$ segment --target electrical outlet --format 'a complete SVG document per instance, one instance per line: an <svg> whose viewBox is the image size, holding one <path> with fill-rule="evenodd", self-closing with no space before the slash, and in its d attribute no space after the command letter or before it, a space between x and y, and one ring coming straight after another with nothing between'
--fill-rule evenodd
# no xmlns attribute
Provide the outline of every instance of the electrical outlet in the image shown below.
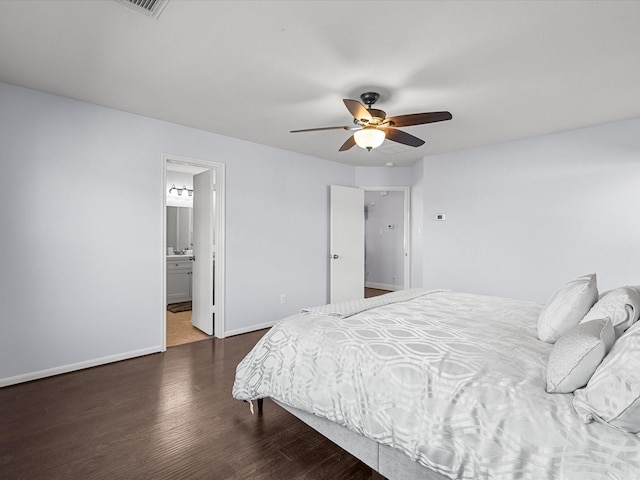
<svg viewBox="0 0 640 480"><path fill-rule="evenodd" d="M281 294L280 298L280 302L281 304L285 304L287 300L286 295L287 294Z"/></svg>

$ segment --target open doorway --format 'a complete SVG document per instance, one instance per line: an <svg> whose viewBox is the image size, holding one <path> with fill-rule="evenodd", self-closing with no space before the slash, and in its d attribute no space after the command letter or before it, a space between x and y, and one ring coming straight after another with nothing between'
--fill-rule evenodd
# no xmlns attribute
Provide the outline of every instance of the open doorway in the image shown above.
<svg viewBox="0 0 640 480"><path fill-rule="evenodd" d="M328 288L329 303L374 296L370 293L382 293L410 288L410 187L361 187L357 188L332 185L330 191L329 279ZM380 218L384 223L376 228L374 235L384 236L393 233L395 238L395 249L392 253L388 247L371 237L367 238L365 225L365 206L372 209L371 202L366 206L365 195L371 192L381 198L388 197L398 199L398 207L391 218L383 214ZM375 280L368 269L370 278L366 278L365 246L370 261L375 258L383 260L387 257L392 257L397 260L397 265L391 270L387 270L387 277ZM373 292L368 289L383 290L382 292Z"/></svg>
<svg viewBox="0 0 640 480"><path fill-rule="evenodd" d="M409 222L409 187L362 187L365 193L365 297L369 297L409 288L410 277Z"/></svg>
<svg viewBox="0 0 640 480"><path fill-rule="evenodd" d="M164 198L163 284L164 288L163 348L206 339L213 335L220 338L224 336L224 165L217 163L165 154L163 158L164 166L163 185L165 193Z"/></svg>

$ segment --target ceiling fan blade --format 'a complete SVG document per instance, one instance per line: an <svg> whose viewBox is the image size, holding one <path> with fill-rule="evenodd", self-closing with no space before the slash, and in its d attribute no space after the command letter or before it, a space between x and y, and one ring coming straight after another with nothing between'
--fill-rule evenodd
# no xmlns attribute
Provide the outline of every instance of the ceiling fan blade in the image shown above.
<svg viewBox="0 0 640 480"><path fill-rule="evenodd" d="M425 142L417 137L395 128L379 128L385 132L386 139L399 143L414 147L422 146Z"/></svg>
<svg viewBox="0 0 640 480"><path fill-rule="evenodd" d="M354 134L353 136L349 137L339 149L339 151L344 151L348 150L354 146L356 145L355 138Z"/></svg>
<svg viewBox="0 0 640 480"><path fill-rule="evenodd" d="M313 131L335 130L337 129L350 130L352 129L352 127L346 126L345 126L335 126L331 127L323 127L306 129L294 130L290 131L290 133L310 132Z"/></svg>
<svg viewBox="0 0 640 480"><path fill-rule="evenodd" d="M357 120L359 120L367 123L372 121L373 118L367 108L359 102L355 100L343 99L345 105L353 117Z"/></svg>
<svg viewBox="0 0 640 480"><path fill-rule="evenodd" d="M385 122L397 127L409 126L451 120L452 116L450 112L446 111L440 112L432 112L401 115L388 118Z"/></svg>

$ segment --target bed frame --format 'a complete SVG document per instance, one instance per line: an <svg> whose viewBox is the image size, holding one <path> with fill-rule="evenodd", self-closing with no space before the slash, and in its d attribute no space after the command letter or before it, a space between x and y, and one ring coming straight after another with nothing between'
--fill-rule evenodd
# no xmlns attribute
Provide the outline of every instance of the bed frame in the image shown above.
<svg viewBox="0 0 640 480"><path fill-rule="evenodd" d="M450 480L444 476L425 467L412 460L401 451L388 446L382 445L375 441L355 433L345 427L318 416L305 412L272 399L278 405L363 462L388 480ZM263 399L258 399L258 411L262 413Z"/></svg>

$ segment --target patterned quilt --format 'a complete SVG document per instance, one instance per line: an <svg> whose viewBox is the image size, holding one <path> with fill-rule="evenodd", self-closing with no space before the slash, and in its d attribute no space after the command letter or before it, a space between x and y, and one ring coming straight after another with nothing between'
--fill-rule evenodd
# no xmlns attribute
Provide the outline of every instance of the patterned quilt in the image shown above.
<svg viewBox="0 0 640 480"><path fill-rule="evenodd" d="M540 306L532 303L502 298L442 291L421 293L392 299L392 303L379 299L373 308L368 300L358 307L309 309L276 324L238 366L232 396L246 401L269 396L294 407L328 419L362 435L405 452L412 459L450 478L475 479L481 478L564 479L640 479L640 435L626 434L598 422L584 424L572 407L573 394L548 394L545 390L546 363L552 346L537 339L536 328Z"/></svg>

